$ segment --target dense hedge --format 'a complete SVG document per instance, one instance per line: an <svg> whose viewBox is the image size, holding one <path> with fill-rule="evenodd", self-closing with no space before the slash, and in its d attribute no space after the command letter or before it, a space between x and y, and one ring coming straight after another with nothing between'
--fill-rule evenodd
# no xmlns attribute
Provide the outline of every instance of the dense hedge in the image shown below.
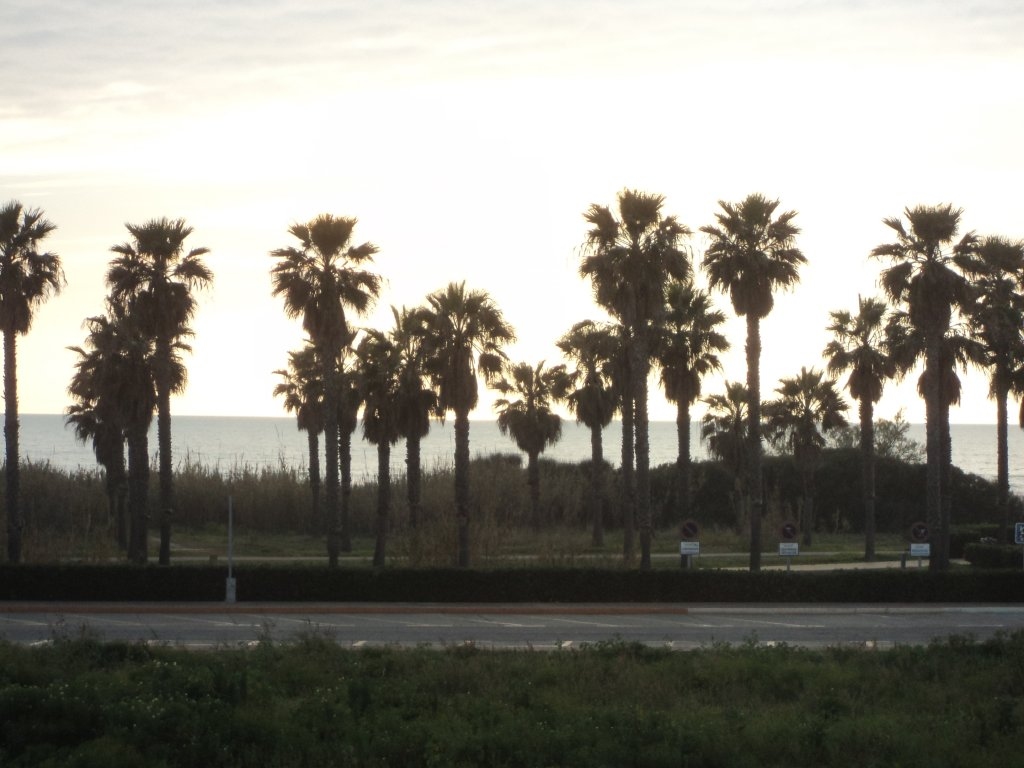
<svg viewBox="0 0 1024 768"><path fill-rule="evenodd" d="M238 601L441 602L1020 602L1024 601L1024 573L1017 571L957 571L938 574L919 569L788 573L711 570L645 572L626 570L571 569L462 570L452 569L328 569L320 567L244 566L236 570ZM225 567L99 565L29 566L0 566L0 600L139 601L223 601L225 592Z"/></svg>
<svg viewBox="0 0 1024 768"><path fill-rule="evenodd" d="M973 565L986 568L1010 568L1023 569L1022 558L1024 554L1020 545L1011 545L972 543L965 546L963 556Z"/></svg>

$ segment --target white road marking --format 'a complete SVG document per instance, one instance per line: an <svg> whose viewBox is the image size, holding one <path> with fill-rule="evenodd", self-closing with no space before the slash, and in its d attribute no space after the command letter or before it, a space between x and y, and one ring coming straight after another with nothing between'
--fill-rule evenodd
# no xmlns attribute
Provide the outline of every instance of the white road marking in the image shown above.
<svg viewBox="0 0 1024 768"><path fill-rule="evenodd" d="M620 624L602 623L600 622L561 618L556 617L550 621L555 622L568 623L578 625L620 629L624 627Z"/></svg>
<svg viewBox="0 0 1024 768"><path fill-rule="evenodd" d="M823 629L827 626L823 624L809 624L795 623L775 622L759 620L736 618L734 621L751 624L802 629Z"/></svg>

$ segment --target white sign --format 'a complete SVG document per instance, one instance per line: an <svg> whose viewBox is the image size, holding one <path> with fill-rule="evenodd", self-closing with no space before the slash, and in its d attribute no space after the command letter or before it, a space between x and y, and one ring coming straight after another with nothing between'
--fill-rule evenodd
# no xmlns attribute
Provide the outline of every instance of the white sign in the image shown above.
<svg viewBox="0 0 1024 768"><path fill-rule="evenodd" d="M682 541L680 544L680 553L682 556L693 555L700 555L700 543L696 541Z"/></svg>
<svg viewBox="0 0 1024 768"><path fill-rule="evenodd" d="M1016 544L1024 545L1024 522L1019 522L1015 524L1014 532Z"/></svg>
<svg viewBox="0 0 1024 768"><path fill-rule="evenodd" d="M910 543L910 554L912 557L923 558L930 558L930 543Z"/></svg>
<svg viewBox="0 0 1024 768"><path fill-rule="evenodd" d="M781 542L779 545L779 556L790 557L799 555L799 542Z"/></svg>

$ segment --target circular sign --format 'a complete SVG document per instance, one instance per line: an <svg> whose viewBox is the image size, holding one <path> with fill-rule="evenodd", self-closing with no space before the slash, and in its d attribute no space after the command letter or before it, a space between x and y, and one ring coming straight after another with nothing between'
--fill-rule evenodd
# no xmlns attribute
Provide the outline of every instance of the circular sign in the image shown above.
<svg viewBox="0 0 1024 768"><path fill-rule="evenodd" d="M929 535L929 530L927 525L922 522L917 522L912 524L910 530L910 536L913 541L922 543L928 541Z"/></svg>
<svg viewBox="0 0 1024 768"><path fill-rule="evenodd" d="M700 531L699 523L691 519L683 522L681 529L681 535L683 540L695 540L699 539Z"/></svg>
<svg viewBox="0 0 1024 768"><path fill-rule="evenodd" d="M780 531L781 539L788 541L796 540L798 533L798 529L796 524L792 522L786 522L781 526Z"/></svg>

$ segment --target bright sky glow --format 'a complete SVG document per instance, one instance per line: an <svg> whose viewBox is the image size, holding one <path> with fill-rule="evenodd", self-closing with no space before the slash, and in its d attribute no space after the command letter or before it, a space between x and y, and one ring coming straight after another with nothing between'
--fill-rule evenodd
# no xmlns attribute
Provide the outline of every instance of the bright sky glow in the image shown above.
<svg viewBox="0 0 1024 768"><path fill-rule="evenodd" d="M457 279L492 293L520 338L508 351L513 361L559 360L554 341L578 319L602 317L577 269L589 203L611 204L626 186L667 196L666 210L695 230L712 221L718 202L760 191L799 211L800 246L809 260L797 289L777 297L776 309L763 324L763 391L805 366L821 366L829 310L855 308L858 294L875 295L881 263L866 258L872 246L892 240L881 220L915 204L953 203L964 208L965 228L1017 238L1024 236L1017 186L1024 175L1024 6L1013 0L942 2L938 0L635 0L631 2L398 0L354 3L331 0L96 0L6 0L0 10L0 198L40 207L59 228L46 245L62 256L68 280L66 291L42 307L19 352L21 411L61 412L84 317L101 313L109 247L126 239L124 223L183 216L196 230L188 245L208 247L216 284L200 300L188 390L171 405L180 414L281 415L273 374L303 337L270 294L270 249L293 244L286 228L323 212L359 217L356 239L378 244L377 269L388 281L381 302L365 324L390 326L390 304L420 305L427 293ZM994 422L985 374L971 371L955 422ZM877 412L889 418L901 407L911 422L924 419L915 376L889 388ZM744 326L721 295L733 349L725 358L726 378L744 379ZM655 397L651 417L672 420L674 407ZM698 262L706 244L699 233L691 242ZM706 394L723 389L718 376L704 383ZM492 417L488 399L475 416Z"/></svg>

